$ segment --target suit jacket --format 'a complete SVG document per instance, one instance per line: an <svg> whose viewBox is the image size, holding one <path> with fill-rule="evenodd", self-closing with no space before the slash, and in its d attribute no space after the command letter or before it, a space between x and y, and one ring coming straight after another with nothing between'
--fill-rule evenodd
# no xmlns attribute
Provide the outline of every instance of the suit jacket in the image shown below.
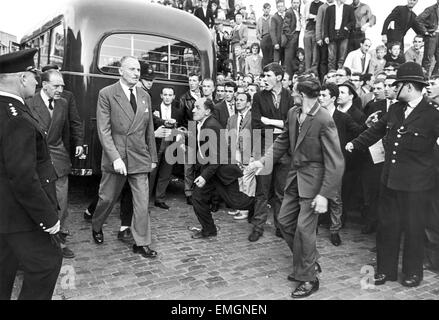
<svg viewBox="0 0 439 320"><path fill-rule="evenodd" d="M360 104L359 107L352 105L347 112L358 125L362 126L366 120L367 119L363 112L362 112L360 108L362 107L361 102L361 98L359 101Z"/></svg>
<svg viewBox="0 0 439 320"><path fill-rule="evenodd" d="M282 30L283 34L286 38L286 42L290 41L293 39L293 35L296 31L297 21L295 13L294 13L292 8L291 7L286 11L285 16L285 18L283 22L283 25Z"/></svg>
<svg viewBox="0 0 439 320"><path fill-rule="evenodd" d="M281 45L282 42L281 39L282 32L284 20L277 12L272 16L270 26L270 36L274 47L277 44Z"/></svg>
<svg viewBox="0 0 439 320"><path fill-rule="evenodd" d="M180 107L184 110L185 114L185 122L183 126L188 127L188 121L192 121L193 120L193 116L192 112L196 99L191 95L190 90L189 90L180 97L179 102Z"/></svg>
<svg viewBox="0 0 439 320"><path fill-rule="evenodd" d="M381 99L383 100L376 100L378 101L373 100L366 104L366 105L363 111L364 111L364 113L367 117L373 113L377 111L381 111L378 115L378 119L380 119L387 111L387 100L385 99Z"/></svg>
<svg viewBox="0 0 439 320"><path fill-rule="evenodd" d="M233 29L231 35L231 42L232 48L234 44L238 43L244 46L247 44L248 38L248 27L245 25L243 24L242 23L238 29Z"/></svg>
<svg viewBox="0 0 439 320"><path fill-rule="evenodd" d="M196 17L203 21L205 25L209 28L213 28L215 24L215 22L212 11L210 8L207 8L206 15L205 15L203 10L202 7L198 7L200 8L195 9L194 14Z"/></svg>
<svg viewBox="0 0 439 320"><path fill-rule="evenodd" d="M314 107L309 112L302 125L300 132L296 135L299 130L297 118L301 108L295 107L288 112L287 121L282 132L268 150L263 159L266 164L272 158L274 164L289 150L292 156L291 168L286 181L286 187L297 178L299 196L303 198L313 198L318 194L330 199L334 199L340 187L344 168L344 161L336 126L328 111L321 107L317 102Z"/></svg>
<svg viewBox="0 0 439 320"><path fill-rule="evenodd" d="M336 109L333 114L333 119L336 126L339 138L340 144L341 149L343 153L345 160L350 154L344 149L347 143L355 138L363 131L363 127L357 124L352 118L349 114L346 114Z"/></svg>
<svg viewBox="0 0 439 320"><path fill-rule="evenodd" d="M27 104L35 118L38 120L41 127L47 134L47 142L49 149L50 155L58 177L62 177L71 173L71 162L68 148L65 144L71 139L68 135L69 131L69 116L67 100L61 98L54 101L54 107L52 119L39 91L32 99L27 100Z"/></svg>
<svg viewBox="0 0 439 320"><path fill-rule="evenodd" d="M236 151L239 151L241 156L240 157L242 163L247 164L250 162L250 158L252 153L252 138L251 115L251 110L248 110L243 120L241 132L240 130L237 136L238 124L238 120L240 116L238 113L230 117L228 120L226 130L227 128L227 136L229 140L228 144L230 149L230 153L232 157L236 154Z"/></svg>
<svg viewBox="0 0 439 320"><path fill-rule="evenodd" d="M418 16L417 15L416 21L417 21L424 32L421 34L425 34L425 32L434 33L435 33L438 28L439 23L439 19L438 12L439 5L437 3L433 5L428 7Z"/></svg>
<svg viewBox="0 0 439 320"><path fill-rule="evenodd" d="M157 163L157 155L154 134L153 119L150 96L142 89L138 87L136 89L137 111L135 115L128 99L123 90L119 80L117 83L106 87L100 90L97 105L97 127L100 141L103 149L102 158L102 171L105 171L114 173L113 162L120 157L124 162L126 166L128 174L151 172L151 162Z"/></svg>
<svg viewBox="0 0 439 320"><path fill-rule="evenodd" d="M360 48L356 50L352 51L348 54L344 63L344 66L350 68L352 72L352 73L357 72L363 74L367 73L368 69L371 59L371 54L366 52L365 57L365 62L364 67L363 69L361 58L362 60L363 53L362 53Z"/></svg>
<svg viewBox="0 0 439 320"><path fill-rule="evenodd" d="M404 110L405 106L402 102L398 102L390 106L389 111L380 120L354 140L352 142L355 148L365 149L382 139L385 151L385 160L381 178L381 182L387 187L394 190L413 192L423 191L432 189L435 185L435 165L434 150L439 133L439 105L424 98L420 102L407 118L404 117Z"/></svg>
<svg viewBox="0 0 439 320"><path fill-rule="evenodd" d="M186 111L181 108L180 107L178 101L173 101L171 105L171 118L176 120L176 127L178 128L182 126L184 126L185 122L185 112ZM161 103L157 106L153 107L153 118L154 130L155 130L159 127L165 124L165 120L162 119L161 107ZM166 141L162 138L155 138L156 142L157 152L164 141L165 142L167 143L164 144L168 145L172 142L170 141Z"/></svg>
<svg viewBox="0 0 439 320"><path fill-rule="evenodd" d="M10 97L0 96L0 192L1 196L0 205L0 234L6 234L38 230L44 230L55 225L58 219L55 183L57 177L52 164L44 132L40 127L28 108L18 100Z"/></svg>
<svg viewBox="0 0 439 320"><path fill-rule="evenodd" d="M324 24L325 25L324 32L324 38L328 37L330 42L336 41L338 39L345 39L349 38L349 34L355 26L356 21L353 8L349 5L344 4L343 7L343 16L341 25L340 30L340 36L337 38L335 30L336 16L335 5L329 6L326 10Z"/></svg>
<svg viewBox="0 0 439 320"><path fill-rule="evenodd" d="M238 166L233 164L229 164L230 159L226 145L221 145L220 137L222 128L220 124L213 116L209 116L203 124L201 128L202 132L200 138L199 144L201 149L198 149L198 141L197 144L197 159L198 161L200 156L198 153L201 151L206 157L203 163L197 164L201 167L200 174L207 182L215 176L216 176L223 185L228 185L235 181L242 176L242 173ZM209 133L214 133L215 139L211 136L209 136ZM206 136L203 135L203 130L206 130ZM226 159L224 159L224 155L226 155ZM226 164L222 163L226 161Z"/></svg>
<svg viewBox="0 0 439 320"><path fill-rule="evenodd" d="M409 29L413 29L417 34L423 34L424 30L420 24L417 20L417 16L414 12L409 10L407 6L396 6L388 16L383 24L382 35L387 35L388 41L389 43L395 41L401 41ZM389 25L393 20L394 22L395 29L388 29Z"/></svg>
<svg viewBox="0 0 439 320"><path fill-rule="evenodd" d="M230 47L230 40L225 38L223 34L222 40L219 33L220 32L216 32L216 42L218 50L217 51L218 55L224 60L228 58Z"/></svg>
<svg viewBox="0 0 439 320"><path fill-rule="evenodd" d="M256 134L253 143L253 145L262 147L261 149L257 148L253 150L254 156L256 159L260 157L262 152L265 150L265 134L274 131L275 127L273 126L263 124L261 120L262 116L272 119L276 119L285 121L289 110L293 106L294 102L289 90L282 88L280 105L277 110L274 104L271 91L262 90L254 95L251 112L252 118L252 130L259 129L261 130L261 135ZM277 135L273 135L273 139L275 139Z"/></svg>
<svg viewBox="0 0 439 320"><path fill-rule="evenodd" d="M67 90L63 90L61 97L67 100L68 108L68 129L66 133L69 138L69 141L65 141L66 145L66 149L71 153L75 151L72 150L77 146L82 146L84 143L84 128L76 106L76 101L73 93Z"/></svg>
<svg viewBox="0 0 439 320"><path fill-rule="evenodd" d="M230 116L229 113L226 101L224 100L219 103L215 105L213 116L220 124L222 129L224 129L227 127L227 123Z"/></svg>

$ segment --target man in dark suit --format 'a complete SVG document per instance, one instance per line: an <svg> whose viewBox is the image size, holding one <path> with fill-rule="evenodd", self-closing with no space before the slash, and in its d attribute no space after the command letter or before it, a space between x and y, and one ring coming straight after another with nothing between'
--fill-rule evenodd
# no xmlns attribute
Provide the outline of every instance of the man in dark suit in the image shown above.
<svg viewBox="0 0 439 320"><path fill-rule="evenodd" d="M238 88L235 82L226 82L225 87L225 99L219 103L215 105L215 108L213 114L215 118L220 124L222 129L226 129L228 118L235 114L235 98L236 92Z"/></svg>
<svg viewBox="0 0 439 320"><path fill-rule="evenodd" d="M273 61L279 63L284 63L285 59L285 45L282 41L282 30L284 22L285 14L285 4L284 0L280 0L276 2L277 11L272 17L270 23L270 35L274 50L273 53Z"/></svg>
<svg viewBox="0 0 439 320"><path fill-rule="evenodd" d="M261 133L254 134L253 141L253 155L255 159L259 159L264 152L270 147L272 143L281 132L289 110L294 104L293 99L289 90L282 87L282 82L284 70L278 63L274 62L264 67L264 90L254 94L252 108L252 130L260 129ZM267 206L270 199L273 210L274 222L276 229L276 235L280 237L281 235L278 225L277 218L281 206L286 178L291 162L290 154L285 154L278 162L274 163L272 173L256 176L257 182L255 200L255 209L254 216L250 219L253 225L253 229L247 240L252 242L257 241L262 236L269 213Z"/></svg>
<svg viewBox="0 0 439 320"><path fill-rule="evenodd" d="M58 178L56 182L56 190L58 203L60 208L59 215L61 224L60 233L66 236L69 234L67 223L67 219L69 214L68 207L68 176L71 171L70 148L68 148L68 143L70 139L69 133L76 137L82 137L82 132L69 131L69 128L78 129L74 126L72 127L69 122L69 116L67 100L61 97L64 85L63 77L59 71L55 70L50 70L45 72L41 75L42 89L32 98L27 100L27 104L31 110L35 118L37 118L43 130L47 132L47 141L51 156ZM82 139L77 139L74 144L75 146L75 157L79 157L83 152ZM74 258L74 253L67 247L62 245L63 254L64 258Z"/></svg>
<svg viewBox="0 0 439 320"><path fill-rule="evenodd" d="M285 16L283 27L283 33L287 41L285 45L285 54L286 72L292 76L294 68L294 63L296 59L296 53L298 48L298 44L301 30L300 4L300 0L296 0L291 2L291 7L286 11Z"/></svg>
<svg viewBox="0 0 439 320"><path fill-rule="evenodd" d="M392 11L387 17L384 22L382 30L382 41L388 45L388 49L390 49L389 45L393 43L397 42L401 43L401 52L404 52L404 37L409 29L413 29L416 34L424 34L424 30L422 26L417 19L417 15L413 11L414 6L417 4L418 0L407 0L407 5L403 6L396 6Z"/></svg>
<svg viewBox="0 0 439 320"><path fill-rule="evenodd" d="M149 201L148 182L148 173L156 167L157 158L150 96L142 89L137 86L140 75L140 63L135 57L126 56L121 58L121 66L119 72L122 78L118 82L102 89L99 94L97 109L97 127L103 150L102 157L102 177L99 192L99 201L92 219L92 234L94 241L98 244L102 244L104 240L102 229L103 224L113 208L115 202L119 196L124 183L128 180L132 191L133 199L133 215L131 227L131 232L134 239L133 252L148 258L154 258L158 253L150 248L151 240L151 232L148 208Z"/></svg>
<svg viewBox="0 0 439 320"><path fill-rule="evenodd" d="M193 196L193 203L194 211L201 225L202 229L193 234L192 238L196 239L212 237L217 235L217 230L209 208L209 201L213 192L218 193L228 206L235 209L244 210L253 210L254 204L254 199L239 191L239 187L238 178L242 176L242 173L238 166L233 164L228 164L228 148L227 143L221 143L220 137L222 128L218 121L212 116L214 105L210 99L202 98L196 101L193 111L193 118L197 123L196 143L197 155L197 177L194 181L195 184Z"/></svg>
<svg viewBox="0 0 439 320"><path fill-rule="evenodd" d="M428 7L417 17L417 21L420 25L423 33L418 36L424 35L425 42L423 59L422 60L422 64L423 68L427 71L427 74L430 74L430 69L433 62L433 56L435 59L435 64L432 71L432 75L437 75L439 68L439 52L438 48L439 42L439 32L437 32L439 27L439 3L437 0L435 4ZM416 37L414 40L414 45L416 45Z"/></svg>
<svg viewBox="0 0 439 320"><path fill-rule="evenodd" d="M217 72L219 73L223 72L223 65L224 61L228 59L230 51L230 38L229 34L225 31L224 30L224 23L220 23L216 25L216 33L215 40L216 44L217 60Z"/></svg>
<svg viewBox="0 0 439 320"><path fill-rule="evenodd" d="M54 241L60 228L60 222L58 216L55 184L56 174L52 164L44 132L23 101L34 95L37 83L33 58L38 49L29 49L0 56L0 193L2 197L0 204L0 300L10 300L15 278L19 265L24 272L23 282L19 296L19 300L34 300L51 299L62 264L62 253L58 242Z"/></svg>
<svg viewBox="0 0 439 320"><path fill-rule="evenodd" d="M172 174L173 164L169 163L165 157L167 148L172 144L172 140L166 139L167 137L156 139L157 156L158 160L158 166L151 172L149 181L150 191L150 196L155 189L155 200L154 205L157 207L168 210L169 206L165 203L167 185L168 187ZM162 126L169 129L175 129L182 126L184 122L184 110L181 109L175 99L174 89L171 87L163 87L161 95L162 100L161 104L153 108L153 115L154 129L156 130Z"/></svg>
<svg viewBox="0 0 439 320"><path fill-rule="evenodd" d="M324 23L325 26L324 31L324 40L328 47L328 69L338 69L343 66L348 52L347 50L350 32L354 27L356 22L353 8L349 5L344 4L346 0L336 0L335 4L328 7L325 14ZM340 10L342 10L341 21L339 15L336 13Z"/></svg>
<svg viewBox="0 0 439 320"><path fill-rule="evenodd" d="M340 142L340 146L344 146L349 141L356 137L362 131L362 127L357 124L349 115L338 110L335 105L335 102L338 98L339 94L339 90L337 85L333 83L328 83L321 88L319 99L320 105L328 111L332 117L336 126ZM339 246L341 243L339 232L342 226L342 221L341 221L343 209L343 205L341 197L341 184L340 187L335 198L329 201L329 213L331 222L330 225L330 241L335 246ZM348 155L346 150L342 153L346 162L346 160Z"/></svg>
<svg viewBox="0 0 439 320"><path fill-rule="evenodd" d="M211 8L208 7L209 1L210 0L202 0L201 3L201 7L199 7L194 11L194 15L201 20L202 20L205 25L210 29L214 28L215 22Z"/></svg>
<svg viewBox="0 0 439 320"><path fill-rule="evenodd" d="M375 276L375 285L381 285L388 281L396 281L398 274L398 265L401 234L405 233L402 260L403 286L412 287L418 286L422 280L423 276L424 242L426 224L425 220L426 214L431 209L433 200L432 192L435 185L435 161L434 152L436 141L439 136L439 106L423 97L422 90L428 85L421 66L413 62L407 62L398 69L397 76L395 83L398 102L392 105L387 113L374 125L354 140L346 145L346 150L364 149L383 139L385 158L381 179L380 204L378 220L377 241L377 272Z"/></svg>
<svg viewBox="0 0 439 320"><path fill-rule="evenodd" d="M291 109L288 113L287 120L282 133L267 151L262 159L253 163L254 168L270 167L279 160L282 155L289 151L293 155L286 181L284 197L278 218L280 229L284 238L293 254L293 272L287 279L300 283L292 293L292 298L302 298L308 296L318 290L319 286L317 272L321 270L317 262L319 255L316 246L316 234L318 215L324 213L328 210L328 199L334 199L340 187L344 166L344 161L336 126L328 111L321 107L317 100L320 93L320 84L317 78L306 78L295 84L294 93L300 105Z"/></svg>

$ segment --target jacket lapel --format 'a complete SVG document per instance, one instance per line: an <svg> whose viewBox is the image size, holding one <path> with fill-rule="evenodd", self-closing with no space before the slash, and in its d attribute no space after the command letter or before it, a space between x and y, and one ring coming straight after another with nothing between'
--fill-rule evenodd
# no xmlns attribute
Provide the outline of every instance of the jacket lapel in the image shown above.
<svg viewBox="0 0 439 320"><path fill-rule="evenodd" d="M424 98L414 109L409 115L405 120L404 118L403 124L407 124L412 122L420 117L421 114L425 108L428 104L424 103ZM403 118L404 116L404 110L403 112Z"/></svg>
<svg viewBox="0 0 439 320"><path fill-rule="evenodd" d="M118 82L115 89L116 90L115 94L115 98L118 103L121 107L121 108L127 116L130 121L133 121L135 116L129 100L128 99L125 94L120 83Z"/></svg>
<svg viewBox="0 0 439 320"><path fill-rule="evenodd" d="M295 149L297 149L299 145L300 145L307 133L309 129L310 128L315 115L321 106L319 105L317 101L316 103L309 112L306 117L304 121L300 130L298 138L295 147ZM297 123L297 121L294 122Z"/></svg>
<svg viewBox="0 0 439 320"><path fill-rule="evenodd" d="M30 107L33 109L33 113L36 115L41 126L45 131L48 131L50 127L51 123L51 117L49 111L46 106L39 92L35 98L35 103Z"/></svg>
<svg viewBox="0 0 439 320"><path fill-rule="evenodd" d="M129 131L133 130L142 122L144 115L144 113L150 113L150 111L146 103L147 101L146 96L143 92L143 91L138 88L137 87L136 102L137 106L137 110L133 121Z"/></svg>

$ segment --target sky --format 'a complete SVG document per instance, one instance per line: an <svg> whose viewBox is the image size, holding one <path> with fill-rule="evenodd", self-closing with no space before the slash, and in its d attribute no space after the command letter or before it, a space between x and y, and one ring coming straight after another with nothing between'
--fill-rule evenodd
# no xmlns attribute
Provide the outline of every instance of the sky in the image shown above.
<svg viewBox="0 0 439 320"><path fill-rule="evenodd" d="M3 0L1 7L0 30L17 36L19 40L34 24L39 22L46 9L54 6L63 5L68 0L15 0L7 1ZM367 36L373 40L374 45L381 41L381 27L386 17L396 5L402 5L407 3L406 0L363 0L362 2L370 5L373 13L377 16L377 25L367 31ZM257 17L262 14L262 7L265 2L272 3L272 13L276 12L275 5L275 0L241 0L244 5L253 4ZM436 0L420 0L413 11L418 14L422 12L426 7L435 4ZM412 31L408 35L408 39L412 39L414 34ZM286 6L290 7L290 1L286 0ZM351 0L347 0L347 3L351 3Z"/></svg>

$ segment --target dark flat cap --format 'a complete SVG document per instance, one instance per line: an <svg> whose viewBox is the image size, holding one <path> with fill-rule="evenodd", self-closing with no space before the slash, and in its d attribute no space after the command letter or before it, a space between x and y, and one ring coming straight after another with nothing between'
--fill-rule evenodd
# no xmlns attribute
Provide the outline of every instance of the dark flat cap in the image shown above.
<svg viewBox="0 0 439 320"><path fill-rule="evenodd" d="M356 91L354 84L350 81L346 81L343 83L338 85L338 87L339 87L343 86L348 88L351 93L354 97L354 99L358 97L358 93Z"/></svg>
<svg viewBox="0 0 439 320"><path fill-rule="evenodd" d="M34 65L34 55L38 50L34 48L30 49L22 50L0 56L0 73L16 73L20 72L29 71L36 73L37 71Z"/></svg>

